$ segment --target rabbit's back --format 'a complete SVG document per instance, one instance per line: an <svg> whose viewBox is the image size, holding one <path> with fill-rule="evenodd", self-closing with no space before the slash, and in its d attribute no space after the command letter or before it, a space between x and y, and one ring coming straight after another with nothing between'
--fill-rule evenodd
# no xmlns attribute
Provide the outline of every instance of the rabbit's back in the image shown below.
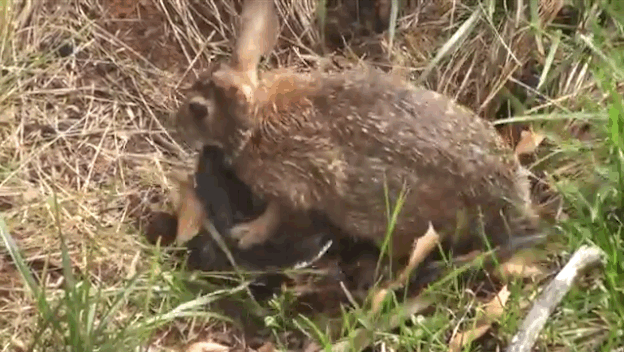
<svg viewBox="0 0 625 352"><path fill-rule="evenodd" d="M429 90L414 87L376 71L371 70L366 72L354 71L344 76L330 77L323 82L323 86L313 102L319 119L325 121L335 139L353 144L349 147L358 155L377 157L394 164L419 165L419 169L414 171L420 174L435 173L477 181L503 171L517 164L510 149L505 146L494 128L487 122L445 96Z"/></svg>

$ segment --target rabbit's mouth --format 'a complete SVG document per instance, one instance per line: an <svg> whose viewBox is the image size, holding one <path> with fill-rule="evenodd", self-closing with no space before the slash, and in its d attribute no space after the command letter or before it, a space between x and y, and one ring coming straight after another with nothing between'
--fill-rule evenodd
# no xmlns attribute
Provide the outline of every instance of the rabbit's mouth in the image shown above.
<svg viewBox="0 0 625 352"><path fill-rule="evenodd" d="M192 138L188 138L188 142L187 142L194 150L201 151L203 148L208 147L213 147L218 148L222 150L224 149L224 147L222 143L214 139L201 138L197 138L191 137ZM188 133L187 136L189 135Z"/></svg>
<svg viewBox="0 0 625 352"><path fill-rule="evenodd" d="M206 139L208 140L202 141L196 140L196 146L199 146L199 149L201 149L205 147L215 147L223 150L224 148L222 143L216 140L210 139Z"/></svg>
<svg viewBox="0 0 625 352"><path fill-rule="evenodd" d="M201 135L196 129L190 128L186 126L178 125L176 129L178 135L182 141L186 144L193 150L200 151L206 146L210 146L219 148L223 148L222 144L216 140L207 138Z"/></svg>

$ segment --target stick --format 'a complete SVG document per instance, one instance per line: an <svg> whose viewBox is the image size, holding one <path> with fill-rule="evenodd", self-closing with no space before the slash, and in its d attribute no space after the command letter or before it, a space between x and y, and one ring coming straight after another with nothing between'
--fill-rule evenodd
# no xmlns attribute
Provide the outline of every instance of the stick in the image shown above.
<svg viewBox="0 0 625 352"><path fill-rule="evenodd" d="M591 265L602 262L605 254L601 249L595 246L582 246L573 255L565 266L551 282L547 286L535 302L522 324L521 328L513 338L506 352L529 352L533 346L548 317L570 289L575 278L585 269Z"/></svg>

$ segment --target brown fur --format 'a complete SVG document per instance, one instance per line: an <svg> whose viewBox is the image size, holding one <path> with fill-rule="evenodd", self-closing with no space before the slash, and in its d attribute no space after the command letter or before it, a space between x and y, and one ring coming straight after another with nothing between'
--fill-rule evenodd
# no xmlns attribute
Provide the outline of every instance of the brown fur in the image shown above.
<svg viewBox="0 0 625 352"><path fill-rule="evenodd" d="M409 192L393 232L393 256L404 257L410 253L413 240L424 234L430 221L436 230L453 243L472 246L480 242L480 218L493 245L506 243L510 236L532 234L537 230L537 219L529 205L528 182L511 150L505 146L494 128L471 112L437 93L418 88L372 69L359 69L337 74L300 75L286 71L268 73L250 89L242 86L241 73L251 71L248 66L231 75L233 68L222 69L203 77L178 113L179 125L192 140L220 145L232 159L232 165L237 175L257 193L278 204L274 209L316 210L326 214L332 222L354 236L382 242L388 225L385 192L387 186L391 208L395 205L403 188ZM255 243L251 238L267 239L263 226L252 223L232 230L244 243ZM189 107L193 101L206 103L206 109ZM275 211L272 217L280 217L280 211ZM242 33L249 37L255 33Z"/></svg>

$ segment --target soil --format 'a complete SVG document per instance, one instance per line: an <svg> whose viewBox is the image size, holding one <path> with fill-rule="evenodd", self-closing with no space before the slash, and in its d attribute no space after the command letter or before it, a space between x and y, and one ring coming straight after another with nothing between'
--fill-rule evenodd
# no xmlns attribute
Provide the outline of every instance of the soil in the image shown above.
<svg viewBox="0 0 625 352"><path fill-rule="evenodd" d="M184 68L186 62L184 54L174 37L167 30L167 20L163 14L156 6L155 2L147 0L140 0L135 2L120 0L104 0L103 4L107 14L103 17L104 28L115 35L139 55L146 59L160 69L175 72Z"/></svg>

